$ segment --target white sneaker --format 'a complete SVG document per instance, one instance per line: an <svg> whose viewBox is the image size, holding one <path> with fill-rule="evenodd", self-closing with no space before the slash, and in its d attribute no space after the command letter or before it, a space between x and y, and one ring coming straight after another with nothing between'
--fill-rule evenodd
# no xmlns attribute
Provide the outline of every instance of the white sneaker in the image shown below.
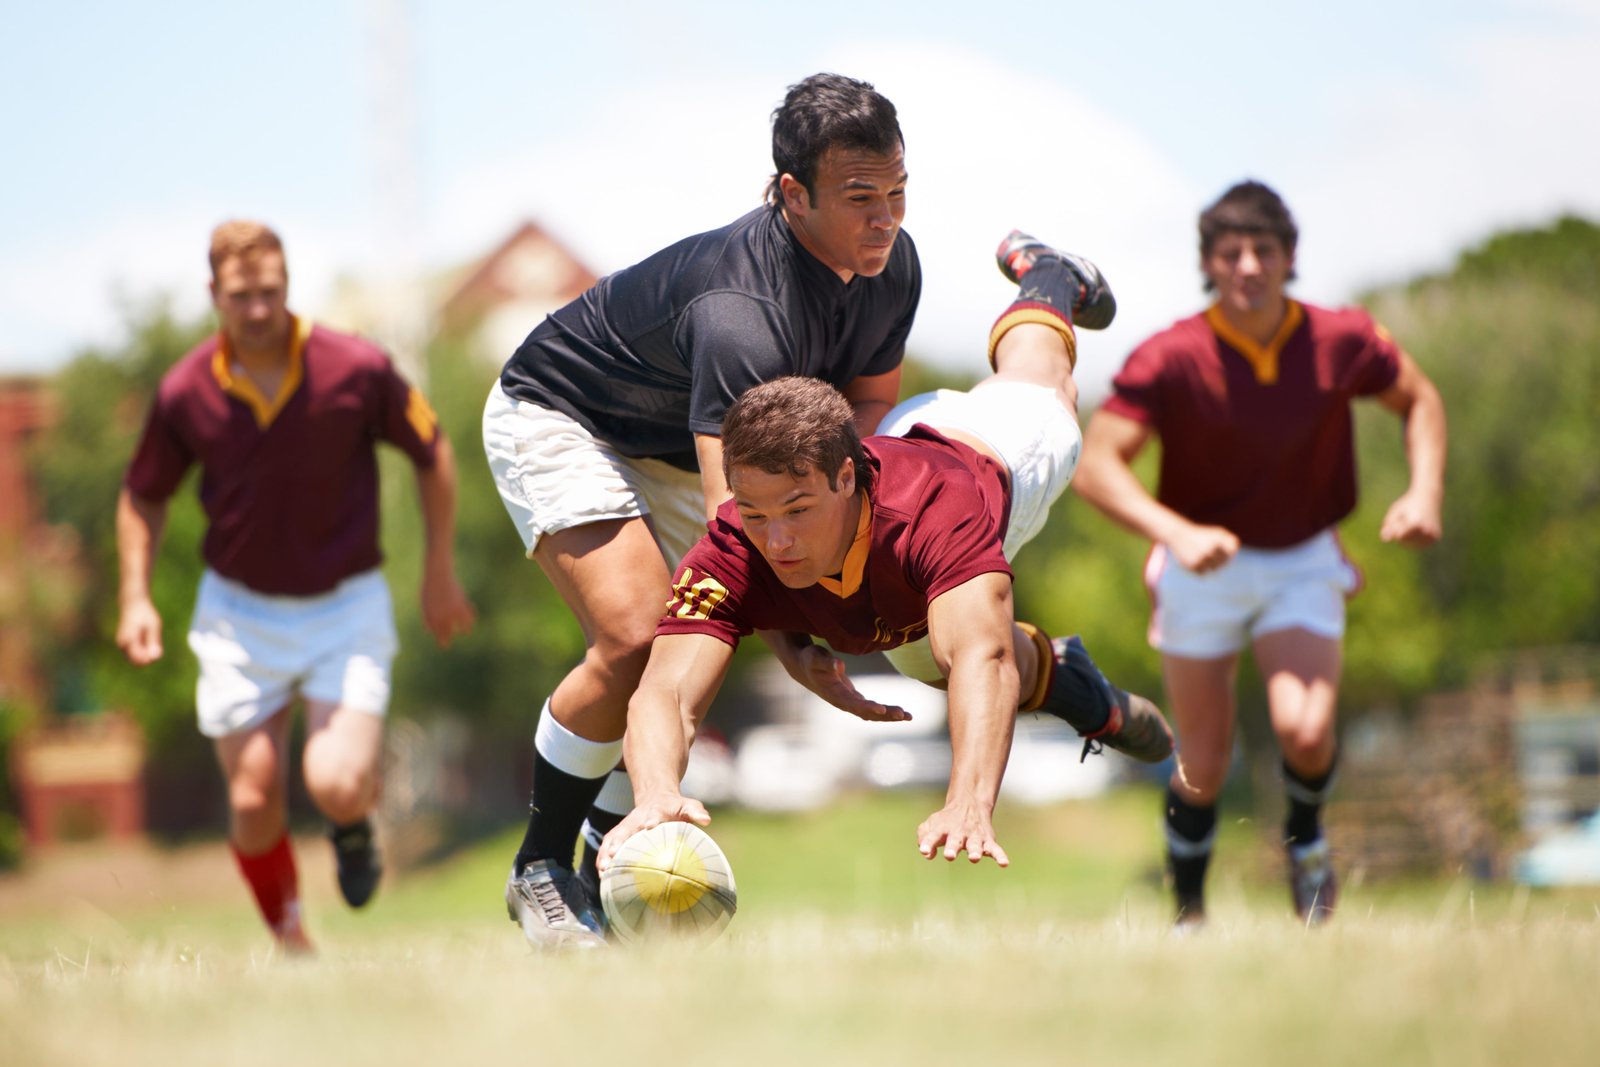
<svg viewBox="0 0 1600 1067"><path fill-rule="evenodd" d="M573 873L552 860L546 859L528 863L519 874L513 869L506 885L505 898L509 917L519 924L527 941L536 950L605 948L603 920L585 900Z"/></svg>

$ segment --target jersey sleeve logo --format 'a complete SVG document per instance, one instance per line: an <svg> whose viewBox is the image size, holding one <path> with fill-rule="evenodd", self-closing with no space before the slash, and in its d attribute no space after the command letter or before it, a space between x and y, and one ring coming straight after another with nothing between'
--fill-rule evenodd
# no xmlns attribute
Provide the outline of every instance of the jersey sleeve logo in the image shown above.
<svg viewBox="0 0 1600 1067"><path fill-rule="evenodd" d="M428 402L419 389L412 387L409 393L406 413L406 417L418 437L425 443L432 443L436 433L438 419Z"/></svg>
<svg viewBox="0 0 1600 1067"><path fill-rule="evenodd" d="M686 567L672 588L673 596L667 603L667 616L683 619L709 619L712 613L728 596L729 590L714 578L707 576L695 582L692 569Z"/></svg>

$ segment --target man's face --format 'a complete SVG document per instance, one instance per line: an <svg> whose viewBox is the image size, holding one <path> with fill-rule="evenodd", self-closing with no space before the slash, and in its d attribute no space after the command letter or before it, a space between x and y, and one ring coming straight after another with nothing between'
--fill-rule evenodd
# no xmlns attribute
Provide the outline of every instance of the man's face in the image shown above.
<svg viewBox="0 0 1600 1067"><path fill-rule="evenodd" d="M855 536L858 513L854 508L855 478L852 460L846 460L837 478L838 488L830 490L826 476L814 468L798 478L786 472L774 474L747 466L733 466L729 473L730 487L745 533L784 585L798 589L813 585L821 578L838 574Z"/></svg>
<svg viewBox="0 0 1600 1067"><path fill-rule="evenodd" d="M1271 309L1281 301L1286 283L1293 268L1293 259L1277 236L1257 233L1225 232L1216 239L1209 253L1202 260L1202 270L1215 286L1218 300L1225 309L1245 314Z"/></svg>
<svg viewBox="0 0 1600 1067"><path fill-rule="evenodd" d="M288 345L291 326L286 299L287 281L284 257L278 252L265 252L249 256L231 256L219 265L211 285L213 300L222 328L234 352L261 353L285 349Z"/></svg>
<svg viewBox="0 0 1600 1067"><path fill-rule="evenodd" d="M804 247L847 282L855 275L875 276L885 269L905 212L905 187L907 179L902 149L886 155L855 149L829 149L820 159L815 179L815 205L802 184L788 174L779 180L785 212L791 227Z"/></svg>

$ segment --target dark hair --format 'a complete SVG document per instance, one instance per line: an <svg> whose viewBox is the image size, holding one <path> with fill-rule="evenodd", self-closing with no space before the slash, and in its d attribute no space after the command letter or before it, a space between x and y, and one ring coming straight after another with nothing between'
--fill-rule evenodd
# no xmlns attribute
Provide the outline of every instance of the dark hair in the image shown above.
<svg viewBox="0 0 1600 1067"><path fill-rule="evenodd" d="M1298 236L1297 226L1286 204L1274 190L1259 181L1246 180L1231 187L1216 201L1204 210L1199 218L1200 252L1202 259L1208 256L1218 238L1227 233L1262 234L1277 237L1286 252L1292 256L1296 247ZM1208 277L1205 289L1210 290L1212 285ZM1292 270L1288 278L1294 279Z"/></svg>
<svg viewBox="0 0 1600 1067"><path fill-rule="evenodd" d="M854 462L857 488L870 492L873 475L854 421L854 413L848 401L833 386L814 378L787 376L758 385L745 392L729 407L722 424L722 450L724 478L737 466L751 467L770 473L788 473L800 478L815 468L826 476L830 490L838 488L837 479L846 458Z"/></svg>
<svg viewBox="0 0 1600 1067"><path fill-rule="evenodd" d="M775 171L767 187L766 200L775 206L782 203L780 180L783 174L790 174L805 187L814 205L816 169L823 155L831 148L857 149L887 156L904 145L894 105L869 83L830 73L819 73L790 86L782 104L772 114L772 152Z"/></svg>

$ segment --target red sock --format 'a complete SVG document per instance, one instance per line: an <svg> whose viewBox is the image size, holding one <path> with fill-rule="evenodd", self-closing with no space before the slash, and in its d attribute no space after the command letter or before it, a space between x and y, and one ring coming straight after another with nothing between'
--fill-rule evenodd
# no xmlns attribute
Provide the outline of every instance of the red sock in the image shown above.
<svg viewBox="0 0 1600 1067"><path fill-rule="evenodd" d="M246 855L230 842L230 846L241 873L250 887L265 921L280 940L297 944L306 941L300 925L297 873L289 838L286 832L266 853Z"/></svg>

